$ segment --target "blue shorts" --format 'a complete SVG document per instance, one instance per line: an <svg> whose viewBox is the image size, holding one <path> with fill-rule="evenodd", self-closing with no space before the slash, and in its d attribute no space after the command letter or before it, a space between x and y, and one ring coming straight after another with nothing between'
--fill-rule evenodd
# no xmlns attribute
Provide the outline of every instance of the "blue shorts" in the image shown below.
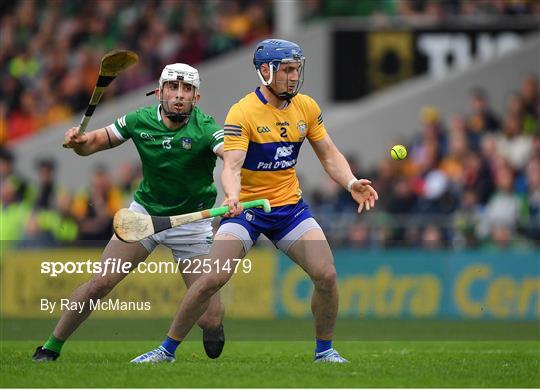
<svg viewBox="0 0 540 390"><path fill-rule="evenodd" d="M270 213L266 213L261 209L256 208L245 210L240 215L235 217L222 219L216 236L220 233L227 233L235 236L243 241L246 252L257 240L260 234L264 234L269 239L279 248L286 251L292 243L308 230L320 227L314 219L307 204L302 199L296 204L273 207Z"/></svg>

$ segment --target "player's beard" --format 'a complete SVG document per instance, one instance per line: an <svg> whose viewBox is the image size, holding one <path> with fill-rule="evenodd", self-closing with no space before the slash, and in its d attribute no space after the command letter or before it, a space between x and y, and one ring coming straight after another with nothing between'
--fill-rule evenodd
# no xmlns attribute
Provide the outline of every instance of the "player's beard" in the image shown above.
<svg viewBox="0 0 540 390"><path fill-rule="evenodd" d="M175 123L180 123L189 119L193 110L195 106L195 100L178 100L175 98L167 100L161 100L161 103L164 114L168 119ZM174 107L179 104L183 106L180 107Z"/></svg>

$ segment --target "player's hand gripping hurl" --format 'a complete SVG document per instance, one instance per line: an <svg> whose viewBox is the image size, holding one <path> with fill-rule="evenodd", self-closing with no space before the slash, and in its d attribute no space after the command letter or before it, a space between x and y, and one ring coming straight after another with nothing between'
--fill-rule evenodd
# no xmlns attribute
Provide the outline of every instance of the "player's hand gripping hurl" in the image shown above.
<svg viewBox="0 0 540 390"><path fill-rule="evenodd" d="M88 141L88 137L86 133L79 135L78 134L79 127L74 127L66 131L66 132L64 136L64 142L67 148L73 148L77 146L81 145L87 142Z"/></svg>

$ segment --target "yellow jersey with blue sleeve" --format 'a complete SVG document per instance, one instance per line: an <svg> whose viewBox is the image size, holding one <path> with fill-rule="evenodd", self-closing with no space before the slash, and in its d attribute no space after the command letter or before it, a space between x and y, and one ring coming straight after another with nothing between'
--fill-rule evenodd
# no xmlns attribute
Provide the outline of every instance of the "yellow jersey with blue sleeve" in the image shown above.
<svg viewBox="0 0 540 390"><path fill-rule="evenodd" d="M246 201L261 198L268 198L272 207L298 203L301 198L301 192L295 168L302 143L307 138L311 141L318 141L324 138L327 134L324 124L320 107L311 97L301 94L296 95L285 108L279 109L269 104L258 88L231 107L227 116L224 127L224 151L241 150L246 151L246 157L241 172L241 188L240 201Z"/></svg>

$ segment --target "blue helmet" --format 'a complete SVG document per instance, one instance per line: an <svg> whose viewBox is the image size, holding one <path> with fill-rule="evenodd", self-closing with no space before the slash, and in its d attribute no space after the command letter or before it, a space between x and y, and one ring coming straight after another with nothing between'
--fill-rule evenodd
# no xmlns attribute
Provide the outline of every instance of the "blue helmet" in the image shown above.
<svg viewBox="0 0 540 390"><path fill-rule="evenodd" d="M266 39L257 44L253 60L257 73L262 82L266 86L276 95L281 98L289 100L297 94L303 82L303 72L305 60L302 50L298 44L286 40L278 39ZM276 94L269 86L272 81L274 73L278 71L281 63L295 62L300 64L299 73L299 79L294 91L291 93L287 92ZM260 71L262 64L269 64L271 71L269 80L265 80Z"/></svg>
<svg viewBox="0 0 540 390"><path fill-rule="evenodd" d="M254 55L253 61L256 69L260 69L260 66L265 63L273 63L277 69L282 60L301 60L306 59L304 58L301 47L295 43L289 41L278 39L267 39L258 43Z"/></svg>

